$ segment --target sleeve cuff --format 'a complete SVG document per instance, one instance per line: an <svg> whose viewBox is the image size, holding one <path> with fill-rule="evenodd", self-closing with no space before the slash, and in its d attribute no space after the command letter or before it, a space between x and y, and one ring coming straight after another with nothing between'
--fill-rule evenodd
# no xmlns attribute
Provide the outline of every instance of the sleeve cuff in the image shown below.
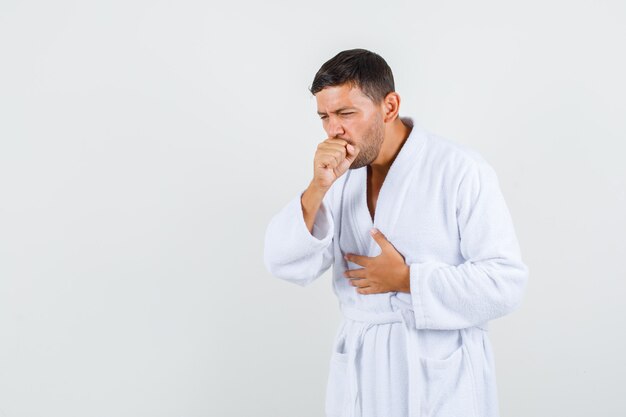
<svg viewBox="0 0 626 417"><path fill-rule="evenodd" d="M417 328L427 328L432 321L428 315L429 311L427 303L428 295L428 281L431 275L432 271L443 266L448 266L445 263L437 261L428 261L421 263L412 263L409 265L410 271L410 289L411 297L415 318Z"/></svg>
<svg viewBox="0 0 626 417"><path fill-rule="evenodd" d="M289 259L299 258L326 247L331 243L333 236L334 223L332 217L327 208L326 202L322 202L314 223L312 233L308 229L304 220L304 215L301 204L301 192L287 204L283 213L276 218L277 224L279 230L278 235L282 234L282 239L279 238L277 243L280 248L279 253Z"/></svg>

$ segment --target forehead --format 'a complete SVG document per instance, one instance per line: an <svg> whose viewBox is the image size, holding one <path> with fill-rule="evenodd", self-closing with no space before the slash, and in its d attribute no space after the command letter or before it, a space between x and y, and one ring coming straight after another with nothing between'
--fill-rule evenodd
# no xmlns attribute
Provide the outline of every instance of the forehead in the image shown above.
<svg viewBox="0 0 626 417"><path fill-rule="evenodd" d="M344 84L337 86L329 86L316 93L317 109L318 113L322 113L335 112L346 107L361 108L372 105L371 101L357 86L353 86L349 84Z"/></svg>

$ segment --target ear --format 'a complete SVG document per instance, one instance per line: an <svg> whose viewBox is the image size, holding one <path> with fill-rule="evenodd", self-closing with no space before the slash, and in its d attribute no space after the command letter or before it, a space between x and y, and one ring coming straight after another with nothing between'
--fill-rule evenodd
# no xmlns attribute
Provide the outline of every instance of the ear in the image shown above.
<svg viewBox="0 0 626 417"><path fill-rule="evenodd" d="M384 99L382 104L384 113L384 120L383 118L384 123L388 123L393 121L397 118L399 110L400 104L400 95L396 92L390 92Z"/></svg>

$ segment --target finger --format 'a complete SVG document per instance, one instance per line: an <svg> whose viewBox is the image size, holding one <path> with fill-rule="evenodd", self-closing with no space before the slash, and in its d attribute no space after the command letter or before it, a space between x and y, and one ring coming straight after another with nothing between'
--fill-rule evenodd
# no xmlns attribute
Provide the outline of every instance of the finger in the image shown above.
<svg viewBox="0 0 626 417"><path fill-rule="evenodd" d="M343 256L345 259L358 265L366 267L368 263L369 263L371 258L366 256L357 255L351 254L347 254Z"/></svg>
<svg viewBox="0 0 626 417"><path fill-rule="evenodd" d="M322 148L318 151L321 158L334 158L337 165L341 164L346 158L346 148L343 146L338 147L334 146L331 148Z"/></svg>
<svg viewBox="0 0 626 417"><path fill-rule="evenodd" d="M342 149L337 150L333 150L334 154L338 157L339 161L343 162L343 161L347 159L347 152L345 147L340 148Z"/></svg>
<svg viewBox="0 0 626 417"><path fill-rule="evenodd" d="M336 144L340 145L344 147L349 143L348 141L344 139L334 138L327 138L327 139L322 142L322 143L331 144Z"/></svg>
<svg viewBox="0 0 626 417"><path fill-rule="evenodd" d="M335 156L339 163L343 162L344 160L348 159L348 162L352 162L349 159L350 155L346 148L346 145L333 143L334 144L323 144L323 146L320 146L324 153L331 154Z"/></svg>
<svg viewBox="0 0 626 417"><path fill-rule="evenodd" d="M345 160L346 156L346 151L345 146L338 144L326 144L322 142L317 147L316 158L319 162L322 167L327 168L335 168ZM334 159L334 163L331 159L330 158Z"/></svg>
<svg viewBox="0 0 626 417"><path fill-rule="evenodd" d="M366 286L368 287L357 287L356 290L358 293L363 294L373 294L377 292L370 286Z"/></svg>
<svg viewBox="0 0 626 417"><path fill-rule="evenodd" d="M363 278L359 279L352 279L351 281L351 285L358 288L366 288L370 286L367 280Z"/></svg>
<svg viewBox="0 0 626 417"><path fill-rule="evenodd" d="M337 150L340 150L342 155L342 159L345 158L350 165L354 160L360 151L361 149L351 144L347 141L342 139L327 139L327 140L319 144L318 147L326 149L330 149L331 145L333 150L338 148L334 148L338 146L341 147Z"/></svg>
<svg viewBox="0 0 626 417"><path fill-rule="evenodd" d="M318 145L318 149L325 151L334 152L340 152L345 153L346 151L346 145L342 143L329 143L323 142L319 144Z"/></svg>
<svg viewBox="0 0 626 417"><path fill-rule="evenodd" d="M361 269L356 269L348 270L344 271L343 275L347 278L364 278L366 277L366 273L365 268L359 268Z"/></svg>
<svg viewBox="0 0 626 417"><path fill-rule="evenodd" d="M328 153L330 154L323 154L319 156L319 163L322 167L327 168L335 168L341 163L341 159L338 158L336 154L332 153Z"/></svg>

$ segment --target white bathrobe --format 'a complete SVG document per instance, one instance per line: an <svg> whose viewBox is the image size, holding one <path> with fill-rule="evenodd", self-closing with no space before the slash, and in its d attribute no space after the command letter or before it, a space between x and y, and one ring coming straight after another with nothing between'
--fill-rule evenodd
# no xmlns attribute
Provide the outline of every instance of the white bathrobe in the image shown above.
<svg viewBox="0 0 626 417"><path fill-rule="evenodd" d="M264 263L272 275L302 286L308 285L333 265L333 288L343 315L332 350L326 395L326 416L332 417L499 417L494 360L488 333L488 322L512 312L520 305L527 284L528 268L523 262L512 220L493 169L477 151L429 132L410 117L402 117L403 122L414 127L389 170L379 193L373 223L367 205L367 167L349 170L336 181L325 195L311 234L305 224L301 204L302 190L273 216L266 230ZM363 268L343 258L346 253L376 257L381 250L368 231L373 227L378 228L403 256L410 267L410 293L359 294L343 275L344 270Z"/></svg>

